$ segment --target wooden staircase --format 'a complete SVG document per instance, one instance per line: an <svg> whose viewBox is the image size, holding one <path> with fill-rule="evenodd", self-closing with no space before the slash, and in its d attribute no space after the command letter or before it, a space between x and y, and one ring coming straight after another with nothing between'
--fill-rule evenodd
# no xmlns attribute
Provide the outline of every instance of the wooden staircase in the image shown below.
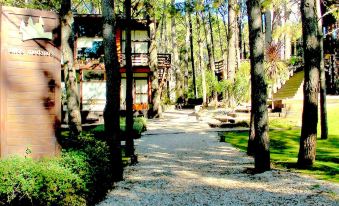
<svg viewBox="0 0 339 206"><path fill-rule="evenodd" d="M285 83L277 92L273 94L273 99L276 100L282 100L289 99L302 98L303 92L303 91L304 71L300 71L295 73L294 74L289 80L288 79Z"/></svg>

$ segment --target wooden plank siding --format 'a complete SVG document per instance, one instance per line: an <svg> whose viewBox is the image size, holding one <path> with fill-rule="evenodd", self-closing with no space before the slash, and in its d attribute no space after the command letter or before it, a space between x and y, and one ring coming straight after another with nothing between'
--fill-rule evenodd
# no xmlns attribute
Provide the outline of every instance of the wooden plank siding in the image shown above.
<svg viewBox="0 0 339 206"><path fill-rule="evenodd" d="M19 29L23 20L26 27L30 17L33 21L34 26L42 18L44 32L53 32L52 38L57 38L59 34L55 32L59 25L59 16L55 13L51 12L27 9L22 9L10 7L1 7L1 33L0 44L1 52L0 61L1 65L0 70L0 119L1 123L0 132L0 158L15 154L25 157L27 149L32 150L30 156L37 158L48 156L53 156L59 153L60 149L56 139L56 135L60 122L61 95L60 90L61 81L60 50L53 44L53 40L43 39L30 39L23 41L23 35Z"/></svg>

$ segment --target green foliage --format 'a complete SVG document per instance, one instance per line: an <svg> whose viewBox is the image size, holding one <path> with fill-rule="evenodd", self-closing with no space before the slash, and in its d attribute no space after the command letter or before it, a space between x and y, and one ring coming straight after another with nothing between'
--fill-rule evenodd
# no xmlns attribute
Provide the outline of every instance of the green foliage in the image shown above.
<svg viewBox="0 0 339 206"><path fill-rule="evenodd" d="M144 117L137 117L139 118L135 118L134 121L133 129L137 131L140 135L141 133L142 132L143 132L147 130L147 119Z"/></svg>
<svg viewBox="0 0 339 206"><path fill-rule="evenodd" d="M224 91L228 92L227 93L228 99L233 99L234 100L236 104L238 104L242 102L248 102L250 98L250 64L247 60L241 63L241 64L238 71L237 70L235 78L233 82L229 80L224 80L221 84L223 85L220 87L224 87Z"/></svg>
<svg viewBox="0 0 339 206"><path fill-rule="evenodd" d="M84 182L77 174L72 173L70 169L62 166L57 159L36 161L28 158L13 157L0 161L0 202L7 205L85 205L86 202L83 195L86 190Z"/></svg>
<svg viewBox="0 0 339 206"><path fill-rule="evenodd" d="M274 84L278 79L283 80L287 80L289 75L289 71L288 66L285 61L278 61L276 62L265 62L265 63L266 77L269 84Z"/></svg>
<svg viewBox="0 0 339 206"><path fill-rule="evenodd" d="M289 23L291 22L287 23L282 26L277 26L273 31L272 38L277 41L283 37L285 35L286 35L291 38L292 41L296 41L296 40L301 38L302 36L302 26L301 22L299 23Z"/></svg>
<svg viewBox="0 0 339 206"><path fill-rule="evenodd" d="M86 196L89 203L94 203L101 199L105 196L107 191L112 188L113 177L112 176L112 165L110 159L110 154L108 145L104 141L97 138L91 133L82 133L79 137L76 144L71 144L68 148L64 146L67 150L66 156L64 156L65 160L70 160L63 163L73 170L73 172L77 174L85 181L88 192ZM85 158L85 162L79 161L81 158ZM75 165L72 168L71 165Z"/></svg>
<svg viewBox="0 0 339 206"><path fill-rule="evenodd" d="M65 137L61 144L64 149L60 157L50 159L34 160L27 158L13 157L0 161L0 203L11 205L85 205L87 204L92 205L104 198L107 192L113 186L112 169L113 167L110 160L110 153L107 144L103 141L94 137L94 135L89 133L82 133L75 141Z"/></svg>
<svg viewBox="0 0 339 206"><path fill-rule="evenodd" d="M146 118L142 117L138 117L134 118L133 130L132 133L134 139L139 138L141 137L141 133L147 130L147 122ZM98 138L100 139L100 138L104 137L104 125L97 125L97 126L89 128L84 128L83 136L85 134L92 134ZM120 129L121 127L120 134L122 139L124 139L126 137L125 128L125 118L120 118ZM64 141L66 140L68 145L69 143L71 146L75 142L70 139L69 139L67 135L64 135L63 140ZM77 142L78 142L78 140L74 141Z"/></svg>
<svg viewBox="0 0 339 206"><path fill-rule="evenodd" d="M301 64L303 60L302 61L302 57L298 56L292 56L289 61L289 65L294 66L300 65Z"/></svg>
<svg viewBox="0 0 339 206"><path fill-rule="evenodd" d="M28 2L30 3L25 3L25 0L1 0L0 3L1 5L17 7L22 8L28 8L35 9L48 10L57 12L60 10L61 0L32 0Z"/></svg>
<svg viewBox="0 0 339 206"><path fill-rule="evenodd" d="M241 63L241 64L239 69L236 74L234 81L228 80L224 80L218 81L212 71L206 71L206 86L207 96L210 97L212 96L212 92L215 91L220 94L226 92L227 94L226 101L229 101L231 99L235 100L235 103L238 104L242 102L248 102L250 98L250 64L247 60ZM200 75L197 79L198 97L201 97L202 91L202 79ZM189 81L189 90L187 94L188 98L194 98L193 93L193 85L191 81Z"/></svg>
<svg viewBox="0 0 339 206"><path fill-rule="evenodd" d="M265 66L264 64L266 74L267 82L272 85L274 85L277 81L278 80L287 80L289 76L289 71L288 66L285 62L280 60L280 52L282 44L278 43L271 43L266 50L266 57Z"/></svg>
<svg viewBox="0 0 339 206"><path fill-rule="evenodd" d="M208 70L207 72L206 70L206 78L207 94L208 96L212 96L212 92L217 90L220 89L219 83L213 71Z"/></svg>

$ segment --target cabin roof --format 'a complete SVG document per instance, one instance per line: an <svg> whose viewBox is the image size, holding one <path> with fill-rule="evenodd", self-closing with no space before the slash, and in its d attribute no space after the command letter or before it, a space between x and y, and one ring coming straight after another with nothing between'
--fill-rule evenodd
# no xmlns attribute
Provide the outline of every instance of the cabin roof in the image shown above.
<svg viewBox="0 0 339 206"><path fill-rule="evenodd" d="M98 14L84 14L82 15L75 15L74 18L74 30L76 34L80 37L81 36L93 37L96 36L102 36L102 30L103 24L102 19L102 15ZM148 30L150 26L148 26L151 21L146 19L132 19L131 22L131 29L134 30ZM117 17L116 25L118 29L125 29L127 24L126 19L118 18Z"/></svg>

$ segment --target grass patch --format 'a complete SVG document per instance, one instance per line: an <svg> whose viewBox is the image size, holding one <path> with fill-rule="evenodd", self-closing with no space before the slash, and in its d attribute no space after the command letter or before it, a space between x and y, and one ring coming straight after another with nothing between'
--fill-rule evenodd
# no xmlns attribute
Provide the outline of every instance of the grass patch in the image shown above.
<svg viewBox="0 0 339 206"><path fill-rule="evenodd" d="M279 130L272 130L269 132L270 140L270 144L271 160L274 166L286 168L290 169L294 171L303 173L315 176L316 178L323 179L335 182L339 182L339 126L339 120L336 116L339 112L339 108L338 104L330 104L328 107L328 118L329 136L327 140L320 140L320 130L318 126L317 150L316 161L312 168L300 170L296 168L296 165L299 148L299 141L301 129L294 124L297 121L293 121L286 119L275 119L270 122L270 127L281 129ZM223 134L225 138L225 141L246 152L247 150L248 132L228 132Z"/></svg>

